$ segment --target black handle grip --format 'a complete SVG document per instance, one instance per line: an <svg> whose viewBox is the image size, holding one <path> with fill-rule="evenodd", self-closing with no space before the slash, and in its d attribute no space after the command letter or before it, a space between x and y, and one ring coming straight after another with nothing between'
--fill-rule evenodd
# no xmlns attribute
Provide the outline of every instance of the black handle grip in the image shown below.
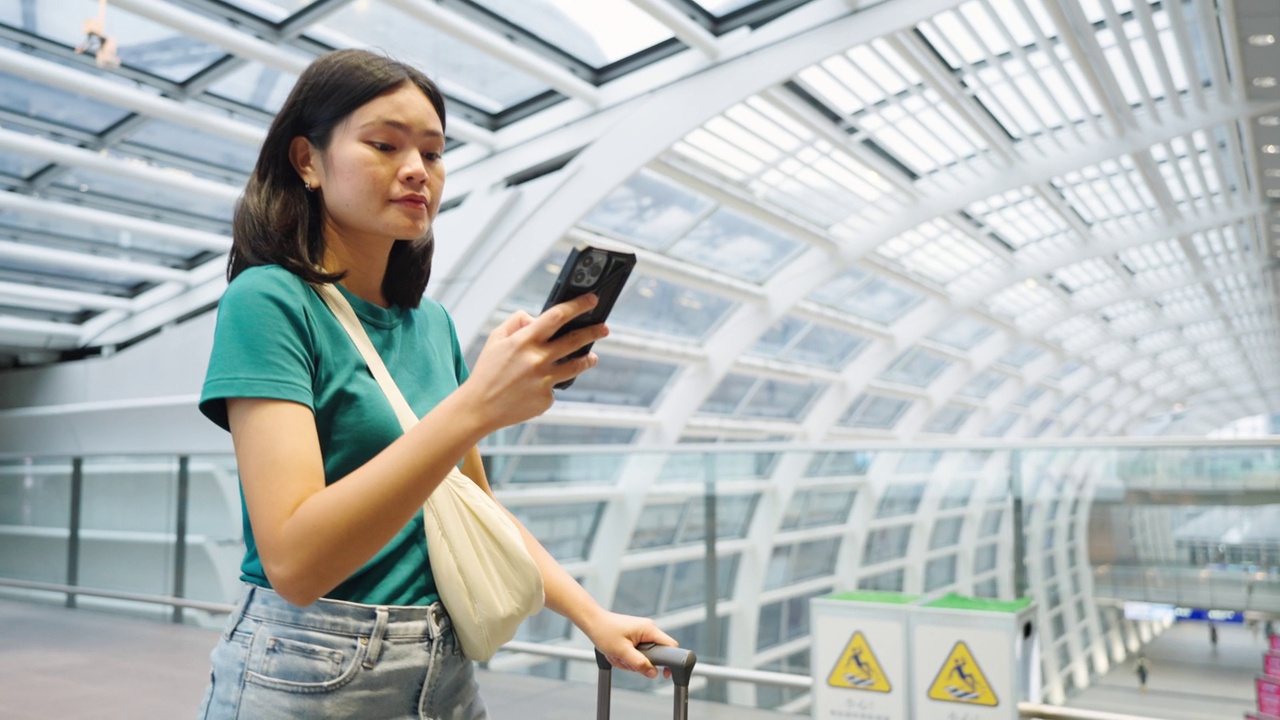
<svg viewBox="0 0 1280 720"><path fill-rule="evenodd" d="M636 647L643 654L657 667L671 667L673 683L678 687L688 687L693 669L696 663L696 654L691 650L652 643L643 643ZM610 670L612 666L604 655L596 648L595 653L598 668L602 670Z"/></svg>

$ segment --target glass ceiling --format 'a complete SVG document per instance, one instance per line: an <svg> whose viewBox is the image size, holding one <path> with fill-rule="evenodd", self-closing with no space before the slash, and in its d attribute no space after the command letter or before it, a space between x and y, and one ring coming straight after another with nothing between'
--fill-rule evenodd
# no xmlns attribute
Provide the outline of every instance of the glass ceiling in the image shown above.
<svg viewBox="0 0 1280 720"><path fill-rule="evenodd" d="M1067 429L1045 421L1083 386L1110 381L1167 408L1247 377L1259 399L1274 392L1275 296L1269 265L1277 230L1258 189L1275 165L1256 143L1252 114L1272 100L1239 93L1240 33L1205 0L1123 3L1070 0L1065 12L1093 29L1083 38L1040 0L968 0L935 15L914 17L909 2L835 9L791 0L442 0L434 4L375 0L178 0L108 5L107 27L119 46L120 68L97 67L91 54L73 52L96 1L64 5L0 0L0 200L0 283L0 365L40 364L94 353L99 324L135 320L155 290L177 299L217 273L227 246L232 210L267 125L309 59L335 47L374 47L424 69L439 82L451 105L449 170L468 190L446 200L467 209L470 175L521 181L556 169L611 130L580 121L693 85L703 72L771 51L773 22L804 44L808 32L865 11L898 14L905 29L874 38L860 30L793 67L779 83L734 77L735 95L711 107L693 93L662 144L637 133L645 157L567 220L568 235L545 240L496 292L485 328L516 308L537 312L569 244L600 238L636 249L642 259L611 320L614 336L600 344L601 367L563 395L567 414L597 413L624 443L732 430L751 437L783 437L829 431L840 436L914 431L970 436ZM536 424L510 436L510 443L537 443ZM547 427L592 425L551 414ZM976 404L1000 403L970 423ZM462 342L474 349L483 327Z"/></svg>

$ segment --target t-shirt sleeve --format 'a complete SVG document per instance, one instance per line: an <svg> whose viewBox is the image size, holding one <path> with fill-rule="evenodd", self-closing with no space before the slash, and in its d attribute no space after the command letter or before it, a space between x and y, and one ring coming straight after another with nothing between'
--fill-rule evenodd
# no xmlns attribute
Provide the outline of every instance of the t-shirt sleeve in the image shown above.
<svg viewBox="0 0 1280 720"><path fill-rule="evenodd" d="M312 378L315 370L312 327L307 312L309 305L303 294L311 290L284 270L252 268L241 274L228 287L219 304L213 346L199 407L207 417L224 429L229 429L226 402L230 398L266 398L293 401L315 410Z"/></svg>

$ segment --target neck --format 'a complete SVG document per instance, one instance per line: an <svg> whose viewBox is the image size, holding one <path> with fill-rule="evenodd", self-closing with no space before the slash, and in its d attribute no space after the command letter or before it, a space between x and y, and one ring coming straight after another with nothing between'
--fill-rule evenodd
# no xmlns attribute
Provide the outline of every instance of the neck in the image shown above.
<svg viewBox="0 0 1280 720"><path fill-rule="evenodd" d="M328 272L346 271L346 276L341 282L343 287L362 299L382 307L390 306L382 290L389 254L394 241L382 242L371 238L355 242L344 239L336 233L325 232L324 269Z"/></svg>

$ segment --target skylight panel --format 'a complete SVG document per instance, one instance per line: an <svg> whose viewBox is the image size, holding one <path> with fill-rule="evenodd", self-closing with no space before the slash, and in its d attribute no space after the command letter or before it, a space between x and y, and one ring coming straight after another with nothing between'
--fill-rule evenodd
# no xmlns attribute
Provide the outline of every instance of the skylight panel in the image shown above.
<svg viewBox="0 0 1280 720"><path fill-rule="evenodd" d="M1052 373L1046 377L1046 380L1053 382L1059 382L1071 376L1084 367L1082 363L1074 359L1066 361L1061 365Z"/></svg>
<svg viewBox="0 0 1280 720"><path fill-rule="evenodd" d="M945 405L935 414L923 428L924 432L952 435L959 431L959 430L972 414L973 409L955 405Z"/></svg>
<svg viewBox="0 0 1280 720"><path fill-rule="evenodd" d="M71 167L54 183L54 187L80 192L80 202L87 205L93 205L99 202L121 201L139 205L138 212L147 212L148 205L161 210L154 215L179 216L189 217L193 225L202 220L225 223L228 231L235 203L232 199L205 195L175 188L171 186L153 182L131 181L123 184L119 175L90 169Z"/></svg>
<svg viewBox="0 0 1280 720"><path fill-rule="evenodd" d="M877 277L873 277L841 302L838 307L854 315L886 325L892 324L923 300L923 296Z"/></svg>
<svg viewBox="0 0 1280 720"><path fill-rule="evenodd" d="M1251 264L1254 258L1253 245L1251 241L1252 231L1237 225L1230 225L1203 232L1195 233L1190 238L1206 269L1224 269Z"/></svg>
<svg viewBox="0 0 1280 720"><path fill-rule="evenodd" d="M670 248L671 255L753 282L760 282L774 272L802 247L801 243L772 230L737 212L721 207Z"/></svg>
<svg viewBox="0 0 1280 720"><path fill-rule="evenodd" d="M849 57L837 55L823 61L821 65L833 78L857 97L862 105L867 107L876 105L895 93L890 91L867 75L858 67L852 57L856 51L864 51L860 54L867 55L865 45L848 51ZM885 80L892 80L888 76Z"/></svg>
<svg viewBox="0 0 1280 720"><path fill-rule="evenodd" d="M1254 293L1254 280L1250 277L1243 273L1213 279L1211 284L1221 299L1238 305L1253 298Z"/></svg>
<svg viewBox="0 0 1280 720"><path fill-rule="evenodd" d="M738 172L728 177L735 179L757 174L766 166L765 162L738 146L703 128L693 130L682 142L729 165Z"/></svg>
<svg viewBox="0 0 1280 720"><path fill-rule="evenodd" d="M879 144L920 175L926 175L985 150L986 146L950 109L943 105L937 93L930 88L916 91L884 107L877 113L860 116L858 126Z"/></svg>
<svg viewBox="0 0 1280 720"><path fill-rule="evenodd" d="M929 339L963 350L969 350L994 333L994 329L990 324L962 315L956 317L929 335Z"/></svg>
<svg viewBox="0 0 1280 720"><path fill-rule="evenodd" d="M902 354L878 376L883 380L919 387L926 387L952 364L948 361L917 347L909 350Z"/></svg>
<svg viewBox="0 0 1280 720"><path fill-rule="evenodd" d="M1132 354L1130 349L1120 342L1109 342L1100 346L1096 346L1085 354L1085 358L1096 365L1105 372L1112 370Z"/></svg>
<svg viewBox="0 0 1280 720"><path fill-rule="evenodd" d="M814 302L838 308L840 301L865 283L870 274L856 267L850 267L811 292L808 298Z"/></svg>
<svg viewBox="0 0 1280 720"><path fill-rule="evenodd" d="M1157 362L1166 367L1174 368L1175 372L1185 371L1187 369L1181 366L1194 355L1192 348L1186 345L1181 345L1160 353L1157 357ZM1159 331L1151 335L1158 335L1162 333L1168 333L1176 339L1177 334L1173 331ZM1143 347L1141 340L1138 341L1138 350L1145 352L1148 350Z"/></svg>
<svg viewBox="0 0 1280 720"><path fill-rule="evenodd" d="M1202 285L1196 284L1159 294L1154 300L1163 310L1166 317L1173 318L1205 315L1213 304Z"/></svg>
<svg viewBox="0 0 1280 720"><path fill-rule="evenodd" d="M1121 334L1127 334L1149 327L1155 320L1154 315L1145 301L1135 299L1122 301L1110 304L1099 311L1099 317L1108 323L1114 332Z"/></svg>
<svg viewBox="0 0 1280 720"><path fill-rule="evenodd" d="M321 23L310 28L306 34L336 48L359 47L383 52L409 65L426 70L448 95L465 94L467 101L485 112L495 114L551 90L550 86L526 73L519 68L484 52L446 32L428 25L391 6L380 3L373 9L366 3L350 3L329 16Z"/></svg>
<svg viewBox="0 0 1280 720"><path fill-rule="evenodd" d="M756 95L730 108L725 112L725 116L775 146L786 152L792 152L815 137L812 131L792 119L775 106Z"/></svg>
<svg viewBox="0 0 1280 720"><path fill-rule="evenodd" d="M1099 323L1090 317L1082 316L1075 316L1047 330L1044 337L1049 341L1060 345L1069 352L1095 345L1097 341L1101 340L1105 335Z"/></svg>
<svg viewBox="0 0 1280 720"><path fill-rule="evenodd" d="M111 6L106 14L106 26L110 36L117 43L117 53L122 65L141 70L174 82L183 82L227 55L226 51L165 25L133 13L122 7ZM40 35L68 47L76 47L86 39L81 20L96 14L92 5L85 3L75 11L65 3L46 3L30 3L29 9L34 15L33 22Z"/></svg>
<svg viewBox="0 0 1280 720"><path fill-rule="evenodd" d="M1074 294L1090 287L1113 284L1116 280L1116 275L1104 259L1092 258L1081 262L1055 270L1052 276L1054 280L1060 283L1070 292Z"/></svg>
<svg viewBox="0 0 1280 720"><path fill-rule="evenodd" d="M6 90L0 94L0 110L6 110L20 117L27 117L65 127L97 134L114 125L131 113L123 108L0 71L0 86Z"/></svg>
<svg viewBox="0 0 1280 720"><path fill-rule="evenodd" d="M832 328L820 323L813 323L788 315L779 320L759 339L749 352L764 357L792 361L834 370L842 367L870 341L865 338Z"/></svg>
<svg viewBox="0 0 1280 720"><path fill-rule="evenodd" d="M1027 388L1017 400L1013 404L1018 407L1027 408L1044 394L1045 388L1036 385Z"/></svg>
<svg viewBox="0 0 1280 720"><path fill-rule="evenodd" d="M1043 350L1031 344L1025 343L1012 348L998 359L999 363L1007 365L1014 368L1020 369L1026 366L1030 362L1038 358L1043 354Z"/></svg>
<svg viewBox="0 0 1280 720"><path fill-rule="evenodd" d="M736 304L726 298L663 280L636 273L625 288L609 319L610 326L619 329L651 333L688 340L702 340Z"/></svg>
<svg viewBox="0 0 1280 720"><path fill-rule="evenodd" d="M645 408L652 408L679 369L676 365L613 355L598 348L599 362L592 372L583 374L568 388L559 392L558 398L562 401Z"/></svg>
<svg viewBox="0 0 1280 720"><path fill-rule="evenodd" d="M1158 207L1129 156L1122 156L1102 163L1071 171L1051 182L1085 222L1091 225L1111 223L1154 212Z"/></svg>
<svg viewBox="0 0 1280 720"><path fill-rule="evenodd" d="M1120 377L1127 382L1131 382L1140 376L1152 369L1153 365L1149 358L1141 358L1122 367L1119 372Z"/></svg>
<svg viewBox="0 0 1280 720"><path fill-rule="evenodd" d="M819 392L826 387L823 383L810 382L806 383L784 381L735 373L729 373L700 409L702 413L764 419L771 419L795 421L801 418Z"/></svg>
<svg viewBox="0 0 1280 720"><path fill-rule="evenodd" d="M846 86L838 80L822 66L816 65L800 71L797 76L809 92L831 106L842 115L848 117L853 116L865 108L867 104Z"/></svg>
<svg viewBox="0 0 1280 720"><path fill-rule="evenodd" d="M1147 354L1155 353L1170 347L1180 341L1179 333L1172 329L1165 329L1147 333L1135 339L1135 346L1139 352Z"/></svg>
<svg viewBox="0 0 1280 720"><path fill-rule="evenodd" d="M1187 325L1182 328L1182 333L1185 338L1191 342L1198 343L1211 338L1218 338L1224 334L1224 324L1221 318Z"/></svg>
<svg viewBox="0 0 1280 720"><path fill-rule="evenodd" d="M1134 282L1142 287L1148 287L1166 284L1179 278L1185 277L1191 273L1191 268L1179 242L1175 238L1124 250L1118 253L1119 261L1134 273Z"/></svg>
<svg viewBox="0 0 1280 720"><path fill-rule="evenodd" d="M711 119L703 126L706 131L723 140L734 147L746 152L755 158L766 164L776 162L782 155L783 151L737 123L724 116L718 116ZM696 141L689 139L691 143L697 145Z"/></svg>
<svg viewBox="0 0 1280 720"><path fill-rule="evenodd" d="M714 208L714 203L650 172L642 171L634 175L591 210L581 222L584 227L600 230L645 247L656 249L664 248Z"/></svg>
<svg viewBox="0 0 1280 720"><path fill-rule="evenodd" d="M987 397L1007 381L1008 377L1001 373L990 370L986 370L973 377L958 391L958 395L982 399Z"/></svg>
<svg viewBox="0 0 1280 720"><path fill-rule="evenodd" d="M673 32L649 14L625 0L472 0L593 67L600 68L672 38Z"/></svg>
<svg viewBox="0 0 1280 720"><path fill-rule="evenodd" d="M1013 412L1004 412L987 426L981 433L983 437L1003 437L1021 416L1017 413Z"/></svg>
<svg viewBox="0 0 1280 720"><path fill-rule="evenodd" d="M929 220L877 247L879 254L896 261L909 272L945 286L960 278L975 274L985 277L993 277L1008 266L1007 260L997 258L992 251L976 240L964 234L943 219Z"/></svg>
<svg viewBox="0 0 1280 720"><path fill-rule="evenodd" d="M272 113L277 113L297 81L297 76L257 62L249 62L219 80L210 87L207 92Z"/></svg>
<svg viewBox="0 0 1280 720"><path fill-rule="evenodd" d="M1000 240L1017 250L1046 238L1066 232L1069 228L1065 222L1031 187L1021 187L977 202L969 206L968 212L996 232Z"/></svg>
<svg viewBox="0 0 1280 720"><path fill-rule="evenodd" d="M1014 284L990 297L986 302L986 307L993 315L1010 320L1021 327L1026 327L1054 315L1060 307L1060 302L1052 292L1034 280L1029 279Z"/></svg>

